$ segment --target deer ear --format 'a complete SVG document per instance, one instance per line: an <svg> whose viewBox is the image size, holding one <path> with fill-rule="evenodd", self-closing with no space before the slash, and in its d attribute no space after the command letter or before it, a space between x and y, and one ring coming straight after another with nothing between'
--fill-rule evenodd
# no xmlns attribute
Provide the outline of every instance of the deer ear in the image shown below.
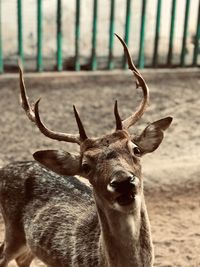
<svg viewBox="0 0 200 267"><path fill-rule="evenodd" d="M43 151L38 151L33 154L34 159L41 164L51 170L58 174L63 175L69 176L78 174L79 173L80 163L80 155L76 155L60 150L62 151L52 150L45 150Z"/></svg>
<svg viewBox="0 0 200 267"><path fill-rule="evenodd" d="M142 155L148 153L152 152L158 148L162 141L164 136L164 132L170 125L172 121L172 117L167 117L160 120L154 122L148 125L139 137L136 137L133 141L140 149Z"/></svg>

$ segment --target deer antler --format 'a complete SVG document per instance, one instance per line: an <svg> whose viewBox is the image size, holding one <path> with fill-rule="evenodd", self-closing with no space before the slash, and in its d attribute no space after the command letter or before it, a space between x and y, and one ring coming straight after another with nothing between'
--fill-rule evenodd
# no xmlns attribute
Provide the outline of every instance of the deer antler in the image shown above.
<svg viewBox="0 0 200 267"><path fill-rule="evenodd" d="M53 131L47 128L42 122L39 115L39 103L40 99L36 101L32 108L30 104L27 96L26 89L24 81L22 68L20 62L19 65L19 74L20 82L21 102L23 109L24 109L27 116L31 121L35 123L41 132L46 136L50 138L55 140L68 142L80 144L82 142L87 139L87 135L86 134L82 123L77 111L76 110L75 105L74 107L74 111L79 130L79 135L76 135L58 132Z"/></svg>
<svg viewBox="0 0 200 267"><path fill-rule="evenodd" d="M118 130L122 130L123 128L122 121L118 111L118 104L116 99L114 107L114 112L116 123L116 132Z"/></svg>
<svg viewBox="0 0 200 267"><path fill-rule="evenodd" d="M143 98L136 112L126 119L122 121L123 129L127 129L133 125L141 118L145 111L149 101L149 90L147 85L141 74L139 72L132 61L128 48L126 44L122 39L121 37L116 34L115 34L122 44L123 45L125 54L127 58L129 69L132 70L133 73L137 80L137 87L141 87L143 92Z"/></svg>

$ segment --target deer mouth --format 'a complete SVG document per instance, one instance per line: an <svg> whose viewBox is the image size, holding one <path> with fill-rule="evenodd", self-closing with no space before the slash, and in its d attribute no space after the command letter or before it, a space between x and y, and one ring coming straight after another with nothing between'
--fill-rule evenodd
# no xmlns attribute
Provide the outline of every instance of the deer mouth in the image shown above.
<svg viewBox="0 0 200 267"><path fill-rule="evenodd" d="M117 203L122 206L124 206L132 204L135 200L135 193L132 192L130 193L123 194L116 198Z"/></svg>

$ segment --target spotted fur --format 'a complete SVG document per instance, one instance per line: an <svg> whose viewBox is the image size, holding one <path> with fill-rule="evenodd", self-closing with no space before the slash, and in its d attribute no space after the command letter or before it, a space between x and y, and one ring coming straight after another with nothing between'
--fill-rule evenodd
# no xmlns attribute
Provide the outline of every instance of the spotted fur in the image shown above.
<svg viewBox="0 0 200 267"><path fill-rule="evenodd" d="M87 139L80 145L80 155L74 155L67 152L53 150L39 151L34 154L34 158L40 163L32 162L21 162L13 163L0 170L0 205L5 224L5 239L0 249L0 267L6 267L11 259L15 259L19 267L29 267L35 255L50 267L153 267L153 250L150 226L143 193L143 182L139 157L134 154L136 144L141 147L141 155L155 150L161 142L163 137L163 129L170 125L172 119L166 118L146 128L140 138L133 138L126 130L119 130L98 139ZM85 177L90 182L91 188L83 183L71 174L76 174ZM149 144L145 152L145 143ZM108 189L113 186L113 190Z"/></svg>

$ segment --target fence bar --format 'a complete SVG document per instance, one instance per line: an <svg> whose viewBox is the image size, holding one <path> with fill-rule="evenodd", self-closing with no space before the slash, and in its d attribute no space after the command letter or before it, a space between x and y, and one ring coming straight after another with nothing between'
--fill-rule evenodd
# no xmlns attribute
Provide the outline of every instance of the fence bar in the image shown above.
<svg viewBox="0 0 200 267"><path fill-rule="evenodd" d="M142 7L141 25L140 38L140 46L139 50L138 67L140 68L144 68L144 48L145 34L145 30L146 14L146 10L147 0L143 0Z"/></svg>
<svg viewBox="0 0 200 267"><path fill-rule="evenodd" d="M0 0L0 73L3 73L4 69L3 62L3 56L2 41L2 4Z"/></svg>
<svg viewBox="0 0 200 267"><path fill-rule="evenodd" d="M76 0L76 19L75 36L75 70L78 71L80 70L80 59L79 50L80 34L80 0Z"/></svg>
<svg viewBox="0 0 200 267"><path fill-rule="evenodd" d="M114 39L114 18L115 4L115 0L111 0L111 4L110 17L110 21L109 38L109 49L108 64L108 68L109 70L113 69L114 65L113 60L113 55Z"/></svg>
<svg viewBox="0 0 200 267"><path fill-rule="evenodd" d="M20 58L23 65L24 60L23 43L23 35L22 18L22 0L18 0L17 3L18 18L17 16L18 24L18 55Z"/></svg>
<svg viewBox="0 0 200 267"><path fill-rule="evenodd" d="M97 18L98 4L98 0L94 0L93 7L93 21L92 38L92 47L91 64L91 68L92 70L96 70L97 68L97 62L96 51L96 47L97 41L96 43L97 35Z"/></svg>
<svg viewBox="0 0 200 267"><path fill-rule="evenodd" d="M183 34L182 46L181 55L180 63L182 67L185 65L185 61L186 49L186 43L188 28L188 20L189 16L190 4L190 0L186 0L185 11L184 29Z"/></svg>
<svg viewBox="0 0 200 267"><path fill-rule="evenodd" d="M37 3L37 71L39 71L39 72L43 70L43 66L42 53L42 0L38 0Z"/></svg>
<svg viewBox="0 0 200 267"><path fill-rule="evenodd" d="M129 41L130 26L131 12L131 0L127 0L126 3L126 15L125 30L125 35L124 39L128 47ZM127 69L126 57L124 54L123 59L123 69Z"/></svg>
<svg viewBox="0 0 200 267"><path fill-rule="evenodd" d="M193 57L193 65L195 66L197 65L197 61L198 55L200 51L199 43L200 39L200 0L199 2L199 7L198 12L197 25L196 30L195 43Z"/></svg>
<svg viewBox="0 0 200 267"><path fill-rule="evenodd" d="M167 64L170 65L171 65L172 61L173 48L174 34L175 21L176 9L176 0L173 0L172 2L171 17L170 35L169 44L168 55L167 60Z"/></svg>
<svg viewBox="0 0 200 267"><path fill-rule="evenodd" d="M162 0L158 0L157 5L157 10L156 21L155 38L154 48L153 57L153 61L152 63L153 67L157 67L158 63L158 48L160 33L160 26L161 14Z"/></svg>
<svg viewBox="0 0 200 267"><path fill-rule="evenodd" d="M62 57L62 0L57 0L57 69L58 71L62 71L63 67L62 66L63 62Z"/></svg>

